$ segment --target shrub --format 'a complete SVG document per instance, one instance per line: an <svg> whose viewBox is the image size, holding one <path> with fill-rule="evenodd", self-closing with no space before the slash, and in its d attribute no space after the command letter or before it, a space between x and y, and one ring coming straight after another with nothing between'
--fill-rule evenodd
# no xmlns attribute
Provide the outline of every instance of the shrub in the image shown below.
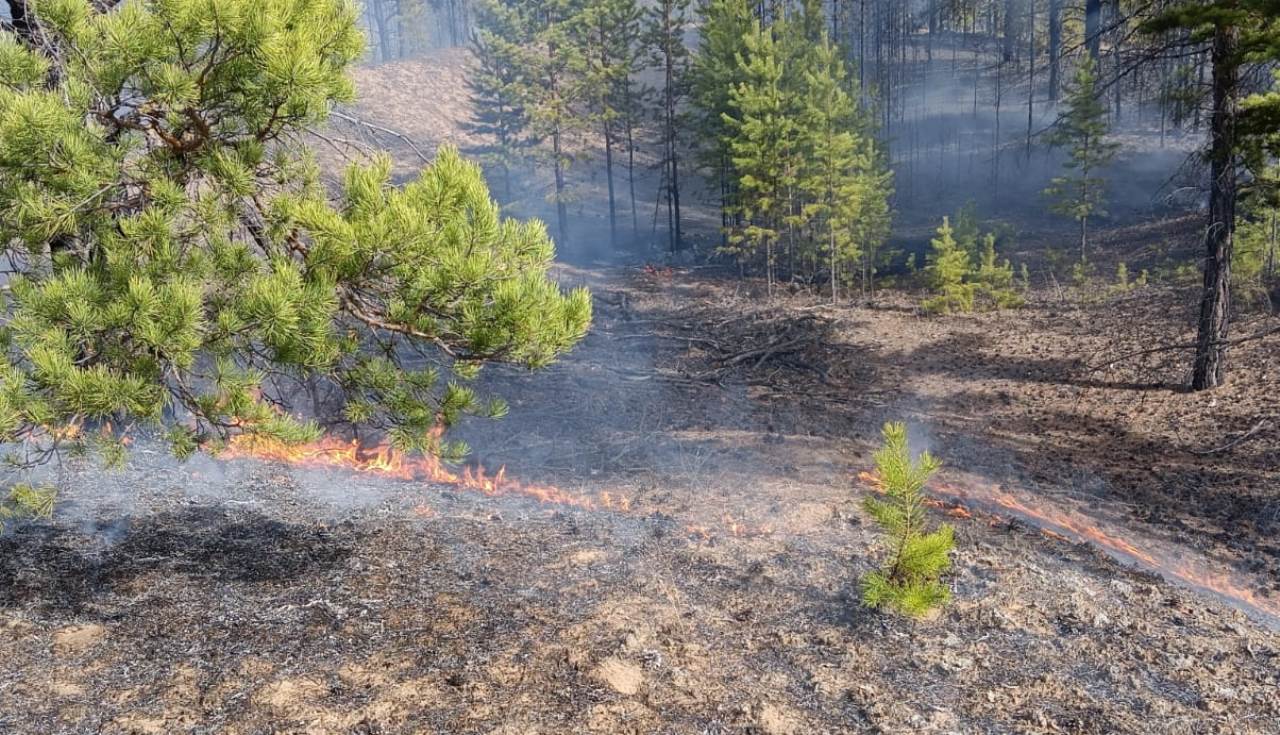
<svg viewBox="0 0 1280 735"><path fill-rule="evenodd" d="M926 282L935 295L922 303L922 308L929 313L971 312L979 302L985 308L1000 309L1021 306L1023 301L1013 288L1014 272L1009 260L997 261L995 232L980 236L980 246L976 246L976 257L957 236L958 229L951 226L949 218L944 217L942 225L937 230L937 237L931 240L932 251L928 259L929 265L925 270ZM971 223L967 226L971 235L975 226ZM979 264L974 267L975 257ZM961 219L966 216L962 210Z"/></svg>
<svg viewBox="0 0 1280 735"><path fill-rule="evenodd" d="M864 508L886 532L891 553L880 571L870 573L863 578L861 586L863 604L873 608L889 608L907 615L920 616L946 603L950 597L949 589L939 578L950 566L950 552L954 545L953 529L945 524L933 531L928 531L924 486L941 465L926 451L914 460L910 453L905 424L888 422L882 430L883 444L875 456L876 470L883 489L883 495L865 499Z"/></svg>
<svg viewBox="0 0 1280 735"><path fill-rule="evenodd" d="M993 309L1014 308L1023 305L1023 298L1013 289L1014 275L1012 264L1006 259L998 263L995 247L997 237L993 232L984 237L980 264L975 277L977 291Z"/></svg>
<svg viewBox="0 0 1280 735"><path fill-rule="evenodd" d="M931 240L932 251L928 257L928 266L924 269L929 287L938 295L925 301L922 306L927 312L934 313L968 312L973 310L974 285L966 282L972 268L969 254L956 240L949 218L945 217L937 232L937 237Z"/></svg>

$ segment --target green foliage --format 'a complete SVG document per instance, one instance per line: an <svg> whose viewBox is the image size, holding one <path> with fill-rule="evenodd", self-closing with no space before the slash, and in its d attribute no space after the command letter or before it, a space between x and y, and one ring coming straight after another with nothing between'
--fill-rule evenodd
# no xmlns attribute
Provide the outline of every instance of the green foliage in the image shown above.
<svg viewBox="0 0 1280 735"><path fill-rule="evenodd" d="M741 224L732 231L723 250L740 258L763 252L768 283L771 289L775 279L775 250L787 211L789 190L796 185L799 162L797 121L786 113L786 93L782 86L783 68L780 45L757 21L743 40L745 49L740 58L742 81L731 89L730 103L735 115L725 115L725 123L734 131L730 147L733 165L737 173L739 197L735 212Z"/></svg>
<svg viewBox="0 0 1280 735"><path fill-rule="evenodd" d="M1096 273L1097 269L1095 264L1087 260L1080 260L1073 263L1071 273L1071 282L1078 288L1084 288L1090 285Z"/></svg>
<svg viewBox="0 0 1280 735"><path fill-rule="evenodd" d="M698 133L698 161L721 194L722 207L732 208L733 192L736 183L732 160L732 141L735 130L726 119L735 113L732 98L733 90L742 79L739 58L743 50L743 39L752 29L752 10L746 0L709 0L697 10L700 17L698 52L692 60L690 101L693 108L692 120Z"/></svg>
<svg viewBox="0 0 1280 735"><path fill-rule="evenodd" d="M1232 290L1240 302L1269 305L1269 294L1280 282L1280 208L1263 201L1254 204L1238 217L1232 256Z"/></svg>
<svg viewBox="0 0 1280 735"><path fill-rule="evenodd" d="M8 523L24 518L47 518L51 516L56 498L56 490L50 487L36 487L23 482L11 487L6 497L0 497L0 533L4 532Z"/></svg>
<svg viewBox="0 0 1280 735"><path fill-rule="evenodd" d="M530 117L525 105L520 48L503 35L503 31L511 31L512 14L501 4L480 4L481 22L472 39L472 49L475 66L466 79L475 103L475 115L469 124L471 131L491 142L479 158L489 169L501 177L505 199L512 199L512 169L523 163L531 147L539 142L532 135Z"/></svg>
<svg viewBox="0 0 1280 735"><path fill-rule="evenodd" d="M969 312L973 310L975 285L968 281L972 271L970 256L956 241L949 217L944 217L942 225L937 230L937 237L931 240L931 252L927 259L928 264L925 269L926 280L931 290L937 295L925 301L922 306L927 312L938 313Z"/></svg>
<svg viewBox="0 0 1280 735"><path fill-rule="evenodd" d="M121 443L104 440L140 425L162 428L180 457L244 433L289 443L315 439L320 428L290 412L286 401L299 382L313 382L341 403L352 422L386 432L400 447L433 451L447 446L438 434L463 415L499 413L467 384L491 360L542 367L581 339L590 321L590 300L585 290L565 294L546 276L554 248L542 224L503 220L477 168L448 148L411 184L393 186L386 158L349 169L334 199L301 140L338 103L354 97L348 70L364 49L354 7L343 0L138 0L101 12L87 0L38 3L50 56L30 51L9 34L0 35L0 236L20 272L11 277L0 335L0 440L92 448L110 462L120 457Z"/></svg>
<svg viewBox="0 0 1280 735"><path fill-rule="evenodd" d="M996 250L997 235L988 232L982 239L983 246L979 266L973 278L977 293L981 297L995 309L1016 308L1022 306L1024 301L1014 288L1014 270L1008 259L998 261Z"/></svg>
<svg viewBox="0 0 1280 735"><path fill-rule="evenodd" d="M945 524L935 530L929 531L925 500L924 487L941 465L926 451L913 460L908 442L906 427L901 423L887 423L882 430L883 444L875 456L877 475L883 489L883 497L868 497L864 503L865 510L888 535L889 556L881 570L867 575L862 579L862 599L868 607L892 609L907 615L919 616L947 603L951 593L940 577L951 567L950 552L954 546L953 529Z"/></svg>
<svg viewBox="0 0 1280 735"><path fill-rule="evenodd" d="M1118 144L1106 141L1108 126L1105 107L1096 88L1096 68L1091 57L1086 56L1079 65L1073 80L1066 90L1065 109L1057 126L1045 139L1049 145L1067 147L1069 156L1064 163L1065 173L1053 179L1044 194L1052 199L1051 211L1077 221L1080 226L1081 259L1086 258L1089 218L1105 215L1105 182L1097 172L1111 162L1119 148Z"/></svg>
<svg viewBox="0 0 1280 735"><path fill-rule="evenodd" d="M840 285L850 280L859 263L865 260L864 248L872 249L887 237L891 218L887 197L891 187L891 172L882 165L879 151L872 138L858 133L861 121L854 96L847 91L846 73L837 48L823 34L821 45L816 47L812 69L806 77L807 93L801 119L801 147L804 152L798 186L806 196L797 223L812 228L816 239L824 240L833 302L839 298Z"/></svg>
<svg viewBox="0 0 1280 735"><path fill-rule="evenodd" d="M925 272L926 285L935 295L922 303L922 308L929 313L966 313L978 306L991 309L1017 308L1023 305L1023 299L1014 286L1014 271L1010 261L997 257L997 232L984 233L972 204L961 207L956 217L959 226L952 227L950 218L945 217L937 232L938 237L932 239Z"/></svg>
<svg viewBox="0 0 1280 735"><path fill-rule="evenodd" d="M865 290L890 227L892 175L867 110L859 105L861 93L845 66L840 49L825 36L820 3L808 2L797 13L766 26L756 21L734 44L728 36L750 17L738 4L713 3L707 12L706 48L699 57L695 102L705 115L722 103L728 106L715 130L729 157L720 174L731 177L723 188L727 239L720 251L733 256L745 267L762 264L770 290L781 272L811 282L825 274L834 301L860 270ZM727 99L721 99L712 85L729 80ZM725 59L733 50L735 65Z"/></svg>

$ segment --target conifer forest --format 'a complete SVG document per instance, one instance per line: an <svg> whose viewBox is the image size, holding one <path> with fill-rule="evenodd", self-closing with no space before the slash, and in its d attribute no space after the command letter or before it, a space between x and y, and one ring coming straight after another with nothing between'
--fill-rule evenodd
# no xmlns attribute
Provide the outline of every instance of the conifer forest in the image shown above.
<svg viewBox="0 0 1280 735"><path fill-rule="evenodd" d="M0 0L0 734L612 735L1280 734L1280 0Z"/></svg>

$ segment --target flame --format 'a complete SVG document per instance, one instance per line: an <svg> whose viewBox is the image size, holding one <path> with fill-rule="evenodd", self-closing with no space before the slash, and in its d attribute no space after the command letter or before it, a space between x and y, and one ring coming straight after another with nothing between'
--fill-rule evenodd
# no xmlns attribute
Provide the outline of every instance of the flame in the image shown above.
<svg viewBox="0 0 1280 735"><path fill-rule="evenodd" d="M576 495L551 485L525 483L512 479L504 466L492 474L482 466L467 466L458 471L451 470L436 456L407 455L384 444L366 447L353 440L346 441L333 437L325 437L313 443L294 445L248 434L242 434L234 437L219 456L224 459L251 459L280 462L303 467L370 473L394 479L447 485L492 496L505 495L526 497L542 503L588 510L604 510L619 513L633 513L632 499L623 494L604 490L594 496ZM733 536L752 537L772 535L772 527L750 525L725 514L722 519L724 529ZM705 539L712 539L717 533L709 526L687 526L686 530ZM414 510L421 517L431 517L434 511L424 505Z"/></svg>
<svg viewBox="0 0 1280 735"><path fill-rule="evenodd" d="M1006 516L1015 516L1035 526L1046 536L1061 540L1090 543L1117 558L1149 569L1165 577L1218 596L1235 605L1273 622L1280 622L1280 601L1244 584L1228 572L1209 568L1203 563L1174 553L1162 553L1155 548L1143 548L1118 535L1117 531L1104 529L1096 522L1080 515L1032 505L995 484L973 483L933 483L932 492L943 497L931 503L947 510L963 509L965 517L970 517L973 510L993 510ZM883 483L877 475L866 471L858 473L858 479L866 486L878 492L884 492Z"/></svg>
<svg viewBox="0 0 1280 735"><path fill-rule="evenodd" d="M575 495L554 486L525 483L509 478L504 466L492 474L482 466L466 466L459 472L449 468L437 457L426 455L407 455L385 444L366 447L354 440L346 441L333 437L325 437L315 442L295 445L247 434L235 436L220 456L225 459L247 458L280 462L305 467L363 472L400 480L425 482L451 486L488 495L510 495L526 497L542 503L586 509L630 510L630 500L624 496L606 492L596 497Z"/></svg>

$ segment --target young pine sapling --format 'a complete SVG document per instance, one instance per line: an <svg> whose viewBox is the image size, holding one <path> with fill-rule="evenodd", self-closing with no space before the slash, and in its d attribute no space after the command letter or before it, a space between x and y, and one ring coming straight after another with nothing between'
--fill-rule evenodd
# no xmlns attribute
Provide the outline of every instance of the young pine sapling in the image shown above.
<svg viewBox="0 0 1280 735"><path fill-rule="evenodd" d="M883 445L874 458L883 495L866 498L864 508L887 533L891 553L882 569L864 576L861 584L863 602L867 607L892 609L911 616L921 616L945 604L950 599L950 591L939 577L951 567L949 553L954 545L953 529L945 524L932 531L928 530L924 486L941 465L928 451L913 459L910 451L905 423L886 423L882 431Z"/></svg>

